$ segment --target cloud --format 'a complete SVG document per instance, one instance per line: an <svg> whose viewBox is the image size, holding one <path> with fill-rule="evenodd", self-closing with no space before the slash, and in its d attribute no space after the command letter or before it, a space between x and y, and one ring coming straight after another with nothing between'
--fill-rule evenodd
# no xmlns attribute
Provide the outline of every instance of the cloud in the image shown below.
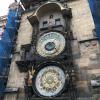
<svg viewBox="0 0 100 100"><path fill-rule="evenodd" d="M9 4L10 4L14 2L14 0L0 0L0 16L6 15L7 14L9 9L8 10Z"/></svg>

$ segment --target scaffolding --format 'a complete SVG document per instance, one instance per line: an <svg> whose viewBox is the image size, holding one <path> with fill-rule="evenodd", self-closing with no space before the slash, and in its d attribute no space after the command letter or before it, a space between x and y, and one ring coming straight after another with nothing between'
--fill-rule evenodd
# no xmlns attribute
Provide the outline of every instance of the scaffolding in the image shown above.
<svg viewBox="0 0 100 100"><path fill-rule="evenodd" d="M90 7L92 14L95 25L95 29L96 35L100 40L100 1L98 0L88 0L89 2Z"/></svg>
<svg viewBox="0 0 100 100"><path fill-rule="evenodd" d="M0 100L1 100L2 97L5 91L6 86L9 72L11 62L13 47L14 43L17 33L18 28L19 26L19 22L20 8L16 8L18 9L9 9L8 17L7 18L7 22L5 28L5 30L2 37L0 41Z"/></svg>

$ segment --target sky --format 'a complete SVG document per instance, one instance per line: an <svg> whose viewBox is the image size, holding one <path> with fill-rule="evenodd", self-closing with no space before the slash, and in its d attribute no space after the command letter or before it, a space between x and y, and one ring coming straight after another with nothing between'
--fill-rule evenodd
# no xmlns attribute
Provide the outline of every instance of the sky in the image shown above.
<svg viewBox="0 0 100 100"><path fill-rule="evenodd" d="M8 13L8 9L9 5L10 4L14 2L14 0L0 0L0 16L6 15Z"/></svg>

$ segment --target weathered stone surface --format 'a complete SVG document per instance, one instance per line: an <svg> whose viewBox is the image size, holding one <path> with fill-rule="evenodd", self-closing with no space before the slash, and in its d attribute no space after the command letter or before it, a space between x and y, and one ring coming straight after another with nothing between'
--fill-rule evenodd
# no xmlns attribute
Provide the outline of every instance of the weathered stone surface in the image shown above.
<svg viewBox="0 0 100 100"><path fill-rule="evenodd" d="M68 3L68 5L71 9L72 8L73 19L72 20L72 29L74 33L74 35L75 33L79 41L81 40L90 39L88 38L93 38L92 30L94 29L94 24L93 20L89 6L88 0L78 0Z"/></svg>
<svg viewBox="0 0 100 100"><path fill-rule="evenodd" d="M18 35L17 44L17 51L21 51L20 50L21 45L32 43L31 42L33 29L27 18L27 17L33 13L34 12L30 12L30 13L23 14L21 20L20 27L18 31Z"/></svg>
<svg viewBox="0 0 100 100"><path fill-rule="evenodd" d="M72 8L73 19L72 20L72 28L74 36L77 37L78 41L87 40L93 38L93 34L92 31L94 28L94 24L91 13L89 7L88 0L76 0L72 2L67 3L70 8ZM88 73L91 74L98 74L100 73L99 64L98 65L98 70L96 66L93 66L93 64L97 64L98 60L95 59L95 57L90 55L91 53L95 54L98 52L91 52L95 49L98 49L99 51L99 46L91 48L88 47L88 44L85 44L85 48L84 45L78 44L79 47L73 48L74 53L72 54L78 54L79 51L80 53L80 58L76 60L76 63L80 69L84 69L84 71L82 72L81 71L80 79L81 80L79 83L78 81L77 86L80 90L78 91L82 91L83 88L85 94L88 93L89 93L88 86L88 84L86 80L86 76L85 75L83 80L81 78L83 78L82 73L84 72L86 72L85 70L87 70L87 72L86 74ZM31 13L26 13L22 15L20 27L18 31L18 35L16 51L20 51L20 46L26 44L31 43L31 40L33 29L27 18L27 16L31 15L34 12L29 12ZM12 61L9 76L8 82L7 86L10 87L15 87L24 88L24 79L26 74L24 73L20 73L16 64L15 65L15 61L20 60L20 55L14 55ZM5 100L16 100L16 96L12 96L8 94ZM95 100L91 98L85 98L83 99L79 98L79 100ZM12 99L7 99L7 97L11 98ZM89 69L91 67L94 69ZM83 81L84 79L86 81ZM91 59L92 56L92 60ZM83 95L82 93L81 95ZM96 61L93 61L94 60ZM85 89L87 90L84 90Z"/></svg>
<svg viewBox="0 0 100 100"><path fill-rule="evenodd" d="M6 94L4 98L4 100L17 100L17 94L16 93L14 94Z"/></svg>
<svg viewBox="0 0 100 100"><path fill-rule="evenodd" d="M89 87L88 86L88 82L86 81L81 81L77 82L78 86L77 84L78 93L79 97L91 97L91 93Z"/></svg>

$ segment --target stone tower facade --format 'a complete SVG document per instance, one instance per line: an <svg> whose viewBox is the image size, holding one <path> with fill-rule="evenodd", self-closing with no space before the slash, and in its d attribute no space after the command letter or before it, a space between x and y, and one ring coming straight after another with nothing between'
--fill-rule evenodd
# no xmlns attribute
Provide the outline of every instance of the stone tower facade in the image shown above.
<svg viewBox="0 0 100 100"><path fill-rule="evenodd" d="M69 0L63 1L65 0L55 1L56 0L48 1L36 1L32 2L31 0L25 2L22 0L21 1L26 10L23 13L20 22L20 26L18 31L17 46L16 46L11 65L7 87L13 88L17 87L19 89L18 93L10 94L5 95L5 100L24 100L27 98L26 100L48 100L48 98L51 100L55 99L56 100L100 100L100 87L99 89L100 83L100 67L99 69L100 64L99 62L100 58L100 54L98 38L95 35L95 28L91 13L88 2L87 0Z"/></svg>

